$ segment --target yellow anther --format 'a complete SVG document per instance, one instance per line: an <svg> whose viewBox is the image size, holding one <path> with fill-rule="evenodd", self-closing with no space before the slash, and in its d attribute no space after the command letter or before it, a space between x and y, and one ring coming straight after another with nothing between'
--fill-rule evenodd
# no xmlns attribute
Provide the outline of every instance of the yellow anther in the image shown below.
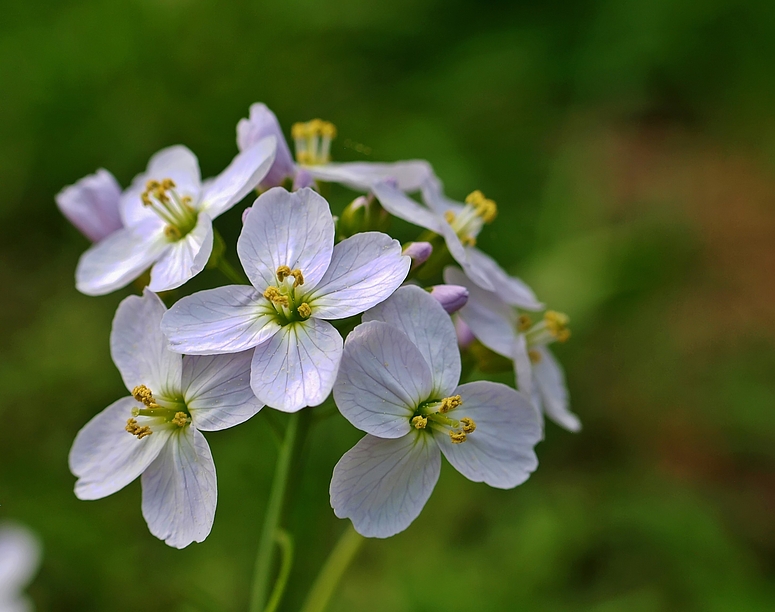
<svg viewBox="0 0 775 612"><path fill-rule="evenodd" d="M467 417L463 417L460 421L462 425L462 429L465 434L470 434L475 431L476 427L475 423L472 418Z"/></svg>
<svg viewBox="0 0 775 612"><path fill-rule="evenodd" d="M152 206L152 202L147 192L143 192L141 195L141 199L145 207L146 206Z"/></svg>
<svg viewBox="0 0 775 612"><path fill-rule="evenodd" d="M158 181L154 180L151 179L146 182L146 192L150 192L160 187L160 183Z"/></svg>
<svg viewBox="0 0 775 612"><path fill-rule="evenodd" d="M297 309L298 315L304 319L310 318L311 314L311 308L306 302L302 302Z"/></svg>
<svg viewBox="0 0 775 612"><path fill-rule="evenodd" d="M450 430L449 435L453 444L459 444L465 442L467 438L467 434L463 431Z"/></svg>
<svg viewBox="0 0 775 612"><path fill-rule="evenodd" d="M286 278L292 274L290 267L286 265L282 265L277 268L276 273L277 278L281 283Z"/></svg>
<svg viewBox="0 0 775 612"><path fill-rule="evenodd" d="M146 405L147 407L152 408L158 407L151 390L147 386L143 385L137 385L132 391L132 395L135 400Z"/></svg>
<svg viewBox="0 0 775 612"><path fill-rule="evenodd" d="M318 129L321 136L328 137L332 139L336 138L337 130L334 124L330 122L326 121L319 121L318 125Z"/></svg>
<svg viewBox="0 0 775 612"><path fill-rule="evenodd" d="M569 318L566 314L554 311L547 311L544 316L544 320L547 330L560 342L566 342L572 333L568 330Z"/></svg>
<svg viewBox="0 0 775 612"><path fill-rule="evenodd" d="M164 233L167 238L171 240L179 240L182 236L180 230L176 227L172 225L167 225L164 229Z"/></svg>
<svg viewBox="0 0 775 612"><path fill-rule="evenodd" d="M167 190L175 188L176 184L174 182L171 178L166 178L161 181L161 188L165 190Z"/></svg>
<svg viewBox="0 0 775 612"><path fill-rule="evenodd" d="M306 137L308 133L308 123L298 122L292 125L291 132L292 138L297 139Z"/></svg>
<svg viewBox="0 0 775 612"><path fill-rule="evenodd" d="M188 424L188 415L181 411L177 412L171 421L174 424L180 427L183 427Z"/></svg>
<svg viewBox="0 0 775 612"><path fill-rule="evenodd" d="M417 415L411 421L412 426L419 430L421 429L425 429L427 425L428 419L427 417Z"/></svg>
<svg viewBox="0 0 775 612"><path fill-rule="evenodd" d="M264 297L273 303L278 304L282 306L289 306L289 300L287 296L281 294L276 287L268 287L263 294Z"/></svg>
<svg viewBox="0 0 775 612"><path fill-rule="evenodd" d="M139 426L135 418L129 418L126 423L125 429L129 434L135 435L139 440L150 435L153 433L149 426Z"/></svg>
<svg viewBox="0 0 775 612"><path fill-rule="evenodd" d="M304 284L304 279L303 274L301 270L297 268L291 271L290 275L294 277L294 288Z"/></svg>
<svg viewBox="0 0 775 612"><path fill-rule="evenodd" d="M518 324L518 332L525 332L531 328L532 324L532 320L530 316L526 314L519 315Z"/></svg>
<svg viewBox="0 0 775 612"><path fill-rule="evenodd" d="M495 202L485 197L481 191L477 190L466 196L466 203L472 206L485 223L491 223L497 215L497 206Z"/></svg>
<svg viewBox="0 0 775 612"><path fill-rule="evenodd" d="M528 349L528 354L529 358L532 363L536 364L540 362L542 358L542 356L540 352L534 349L530 349L529 351Z"/></svg>
<svg viewBox="0 0 775 612"><path fill-rule="evenodd" d="M447 397L442 399L440 408L439 408L438 412L442 414L446 413L460 406L463 402L460 395L454 395L456 396Z"/></svg>
<svg viewBox="0 0 775 612"><path fill-rule="evenodd" d="M313 165L315 161L313 154L307 151L297 151L296 158L298 163L304 165Z"/></svg>
<svg viewBox="0 0 775 612"><path fill-rule="evenodd" d="M477 241L475 237L470 235L465 236L461 237L461 242L464 246L468 246L472 247L475 246Z"/></svg>
<svg viewBox="0 0 775 612"><path fill-rule="evenodd" d="M449 224L453 223L455 219L455 215L453 211L449 210L446 210L444 214L444 218Z"/></svg>
<svg viewBox="0 0 775 612"><path fill-rule="evenodd" d="M182 204L190 207L192 200L191 196L183 196L181 199Z"/></svg>

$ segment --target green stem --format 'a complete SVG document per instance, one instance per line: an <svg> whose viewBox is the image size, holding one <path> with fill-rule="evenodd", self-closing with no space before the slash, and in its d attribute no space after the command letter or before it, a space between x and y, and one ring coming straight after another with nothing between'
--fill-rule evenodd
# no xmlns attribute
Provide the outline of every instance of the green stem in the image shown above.
<svg viewBox="0 0 775 612"><path fill-rule="evenodd" d="M216 266L229 280L236 284L246 284L247 280L245 276L238 271L231 263L223 257L219 257Z"/></svg>
<svg viewBox="0 0 775 612"><path fill-rule="evenodd" d="M286 531L282 529L278 529L276 536L276 541L280 548L281 552L281 564L278 576L270 598L264 612L275 612L283 596L293 562L293 543L290 534Z"/></svg>
<svg viewBox="0 0 775 612"><path fill-rule="evenodd" d="M313 585L300 612L324 612L338 584L349 565L352 561L365 539L354 530L349 524L324 564Z"/></svg>
<svg viewBox="0 0 775 612"><path fill-rule="evenodd" d="M290 414L285 434L285 438L278 457L276 467L257 553L249 612L263 612L266 603L268 587L273 563L273 549L276 535L278 531L282 508L297 437L299 413Z"/></svg>

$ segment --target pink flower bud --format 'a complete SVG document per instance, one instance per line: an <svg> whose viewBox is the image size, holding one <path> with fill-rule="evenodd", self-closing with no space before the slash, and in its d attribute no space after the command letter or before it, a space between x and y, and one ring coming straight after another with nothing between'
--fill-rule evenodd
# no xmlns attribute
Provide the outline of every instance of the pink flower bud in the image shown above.
<svg viewBox="0 0 775 612"><path fill-rule="evenodd" d="M428 242L411 242L404 247L403 254L412 258L412 270L423 264L431 255L433 250L432 245Z"/></svg>
<svg viewBox="0 0 775 612"><path fill-rule="evenodd" d="M431 295L440 303L447 313L451 314L458 311L466 305L469 295L468 289L462 286L456 285L437 285L431 288Z"/></svg>
<svg viewBox="0 0 775 612"><path fill-rule="evenodd" d="M55 200L62 214L82 233L93 242L98 242L107 236L122 228L123 224L119 212L119 202L121 194L121 187L111 173L101 168L95 174L89 175L81 179L73 185L66 187L56 195Z"/></svg>

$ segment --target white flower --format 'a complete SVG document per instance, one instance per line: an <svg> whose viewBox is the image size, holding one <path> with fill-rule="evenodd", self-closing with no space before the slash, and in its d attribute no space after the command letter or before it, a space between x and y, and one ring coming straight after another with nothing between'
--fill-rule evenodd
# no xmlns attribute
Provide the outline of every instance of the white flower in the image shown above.
<svg viewBox="0 0 775 612"><path fill-rule="evenodd" d="M443 193L440 181L432 174L422 186L423 197L426 205L422 205L409 197L389 181L374 184L371 189L381 204L389 213L442 236L451 255L463 268L466 273L478 286L491 291L497 291L509 304L530 310L538 310L542 308L531 289L522 281L509 275L490 257L475 247L477 236L485 224L493 221L497 213L496 203L486 198L479 190L468 195L464 204L450 200Z"/></svg>
<svg viewBox="0 0 775 612"><path fill-rule="evenodd" d="M401 161L393 163L358 162L344 163L334 163L330 161L330 146L337 133L333 124L318 119L303 123L293 124L292 133L295 145L297 163L294 163L277 118L267 106L261 103L254 103L249 110L249 118L240 120L237 127L237 142L240 150L245 150L255 144L259 139L272 135L277 138L278 150L274 165L260 186L264 189L283 185L287 178L293 179L295 189L312 186L315 180L340 183L356 191L367 191L375 182L387 179L393 179L400 190L417 191L433 172L427 162L420 160Z"/></svg>
<svg viewBox="0 0 775 612"><path fill-rule="evenodd" d="M123 227L119 209L121 194L121 187L111 173L103 169L99 169L95 174L89 175L81 179L73 185L66 187L58 193L55 199L60 210L77 229L92 242L97 242L119 230Z"/></svg>
<svg viewBox="0 0 775 612"><path fill-rule="evenodd" d="M256 396L269 406L289 412L320 404L328 396L335 380L342 352L342 336L327 319L341 319L359 314L390 296L403 281L410 267L410 258L402 255L400 243L379 232L360 233L334 245L334 223L327 201L307 187L291 194L282 188L274 188L259 196L247 217L237 244L238 255L252 286L228 286L200 292L180 300L165 315L162 326L173 350L188 354L228 353L255 348L252 363L251 384Z"/></svg>
<svg viewBox="0 0 775 612"><path fill-rule="evenodd" d="M270 168L275 156L275 139L270 137L260 141L253 147L239 154L219 176L202 183L197 158L184 146L173 146L159 152L151 158L146 172L135 178L132 185L122 196L120 209L123 226L100 241L82 255L76 271L76 285L79 291L89 295L102 295L123 287L152 265L149 288L156 292L176 288L203 270L212 252L213 236L212 220L231 208L254 188Z"/></svg>
<svg viewBox="0 0 775 612"><path fill-rule="evenodd" d="M201 431L220 430L245 422L262 408L249 387L250 354L246 353L223 356L183 356L169 351L160 328L161 319L166 309L158 296L146 289L143 297L131 296L122 301L115 316L111 337L111 353L131 396L119 399L92 419L77 435L69 455L70 469L78 478L75 488L76 497L86 500L99 499L120 490L142 474L142 512L152 534L176 548L203 541L211 531L217 500L215 468L209 447Z"/></svg>
<svg viewBox="0 0 775 612"><path fill-rule="evenodd" d="M546 312L542 321L533 324L530 316L526 314L521 315L497 293L487 291L473 283L458 268L448 267L444 270L444 282L460 284L468 288L470 293L468 302L458 313L475 337L493 351L514 361L516 377L519 389L533 401L537 408L558 424L569 431L578 432L582 426L577 416L570 411L568 393L562 368L546 346L552 342L568 340L570 333L567 327L568 319L566 315L550 311Z"/></svg>
<svg viewBox="0 0 775 612"><path fill-rule="evenodd" d="M22 590L30 583L40 564L41 548L39 541L26 527L13 523L7 522L0 524L0 612L32 612L33 606L29 599L22 595Z"/></svg>
<svg viewBox="0 0 775 612"><path fill-rule="evenodd" d="M353 425L368 433L336 465L330 487L331 504L338 518L350 518L357 532L369 537L389 537L407 528L421 511L439 478L441 453L462 474L474 482L484 482L496 488L512 488L524 482L538 465L533 448L541 438L540 416L530 402L518 392L502 384L482 381L458 385L461 366L453 324L439 303L422 288L405 285L383 303L363 315L364 322L348 336L334 395L339 410Z"/></svg>

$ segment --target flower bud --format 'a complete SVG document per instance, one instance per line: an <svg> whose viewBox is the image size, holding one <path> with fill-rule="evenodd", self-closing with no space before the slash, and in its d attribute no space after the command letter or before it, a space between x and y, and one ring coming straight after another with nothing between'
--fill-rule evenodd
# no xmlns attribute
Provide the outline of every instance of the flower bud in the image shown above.
<svg viewBox="0 0 775 612"><path fill-rule="evenodd" d="M410 257L412 261L411 269L414 270L428 260L432 253L433 248L430 242L410 242L404 248L402 254Z"/></svg>
<svg viewBox="0 0 775 612"><path fill-rule="evenodd" d="M279 123L274 113L265 105L261 103L254 103L249 110L249 118L239 120L237 127L237 143L240 151L245 151L267 136L274 135L277 140L277 146L275 160L269 171L257 188L263 190L282 185L287 177L295 176L295 165Z"/></svg>
<svg viewBox="0 0 775 612"><path fill-rule="evenodd" d="M101 168L94 174L86 176L73 185L66 187L56 195L55 200L62 214L85 236L93 242L98 242L107 236L122 228L123 224L119 212L119 202L121 195L121 189L118 183L111 173Z"/></svg>
<svg viewBox="0 0 775 612"><path fill-rule="evenodd" d="M337 226L341 236L346 237L362 232L371 231L386 231L389 221L389 215L370 193L369 195L356 197L343 211Z"/></svg>
<svg viewBox="0 0 775 612"><path fill-rule="evenodd" d="M456 285L437 285L431 288L431 294L442 306L447 313L451 314L458 311L466 305L469 295L468 289L462 286Z"/></svg>
<svg viewBox="0 0 775 612"><path fill-rule="evenodd" d="M459 316L454 318L455 330L459 347L462 351L466 349L475 341L475 337L472 331L466 322Z"/></svg>

